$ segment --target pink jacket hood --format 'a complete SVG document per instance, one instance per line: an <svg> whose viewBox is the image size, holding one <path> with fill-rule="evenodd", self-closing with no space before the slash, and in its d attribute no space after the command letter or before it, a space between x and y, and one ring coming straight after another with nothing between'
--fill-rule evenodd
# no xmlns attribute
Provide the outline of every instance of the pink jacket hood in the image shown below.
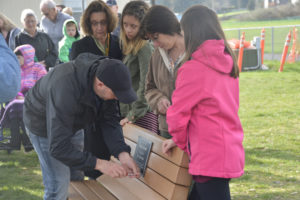
<svg viewBox="0 0 300 200"><path fill-rule="evenodd" d="M232 69L233 63L232 59L230 55L223 50L225 50L224 41L222 40L206 40L192 55L192 59L193 59L204 64L221 73L230 74L230 73Z"/></svg>
<svg viewBox="0 0 300 200"><path fill-rule="evenodd" d="M39 63L35 63L34 61L35 51L34 47L28 44L24 45L19 46L15 49L15 53L16 51L20 51L24 59L24 63L21 67L21 91L22 93L26 93L29 89L33 87L36 82L37 81L47 73L45 66Z"/></svg>

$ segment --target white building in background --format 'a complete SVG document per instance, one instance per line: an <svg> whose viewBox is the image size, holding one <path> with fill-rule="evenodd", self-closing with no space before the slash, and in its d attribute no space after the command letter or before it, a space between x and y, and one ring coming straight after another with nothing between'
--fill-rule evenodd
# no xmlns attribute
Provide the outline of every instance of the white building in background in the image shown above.
<svg viewBox="0 0 300 200"><path fill-rule="evenodd" d="M281 1L279 0L264 0L264 8L267 8L275 6L280 4ZM298 0L291 0L291 3L294 4L300 1Z"/></svg>

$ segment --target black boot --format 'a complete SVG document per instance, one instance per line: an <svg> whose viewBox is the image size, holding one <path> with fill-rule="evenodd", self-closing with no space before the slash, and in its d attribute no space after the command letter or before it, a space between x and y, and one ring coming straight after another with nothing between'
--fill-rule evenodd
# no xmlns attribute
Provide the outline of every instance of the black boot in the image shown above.
<svg viewBox="0 0 300 200"><path fill-rule="evenodd" d="M11 150L20 150L21 143L20 128L19 123L19 119L17 118L12 118L10 121L10 127L11 135L10 144Z"/></svg>

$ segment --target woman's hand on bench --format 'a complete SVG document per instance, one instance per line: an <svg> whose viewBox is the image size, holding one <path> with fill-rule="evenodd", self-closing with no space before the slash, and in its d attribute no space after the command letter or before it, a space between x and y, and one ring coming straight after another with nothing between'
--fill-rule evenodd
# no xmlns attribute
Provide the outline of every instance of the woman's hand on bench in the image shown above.
<svg viewBox="0 0 300 200"><path fill-rule="evenodd" d="M129 177L132 178L139 178L140 176L140 171L138 167L133 159L128 152L123 152L119 154L119 159L122 165L126 170L128 174Z"/></svg>
<svg viewBox="0 0 300 200"><path fill-rule="evenodd" d="M96 165L95 169L98 170L104 174L105 174L114 178L119 178L127 176L128 174L127 170L121 165L117 163L113 163L115 162L99 159L97 159L96 164Z"/></svg>
<svg viewBox="0 0 300 200"><path fill-rule="evenodd" d="M168 139L164 141L162 145L162 151L163 153L169 155L167 156L171 156L171 149L176 146L176 144L172 139Z"/></svg>

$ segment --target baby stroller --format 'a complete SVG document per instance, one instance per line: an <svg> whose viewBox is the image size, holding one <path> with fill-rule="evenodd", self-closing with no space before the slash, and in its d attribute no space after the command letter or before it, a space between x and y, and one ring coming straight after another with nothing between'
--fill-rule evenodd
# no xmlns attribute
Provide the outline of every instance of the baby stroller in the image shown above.
<svg viewBox="0 0 300 200"><path fill-rule="evenodd" d="M5 106L1 105L0 130L0 150L6 150L9 154L13 150L20 150L21 148L21 143L22 143L26 152L31 151L33 148L29 139L26 133L25 126L24 128L23 118L22 114L23 110L24 99L14 99ZM4 129L10 131L10 135L6 134L4 136Z"/></svg>

